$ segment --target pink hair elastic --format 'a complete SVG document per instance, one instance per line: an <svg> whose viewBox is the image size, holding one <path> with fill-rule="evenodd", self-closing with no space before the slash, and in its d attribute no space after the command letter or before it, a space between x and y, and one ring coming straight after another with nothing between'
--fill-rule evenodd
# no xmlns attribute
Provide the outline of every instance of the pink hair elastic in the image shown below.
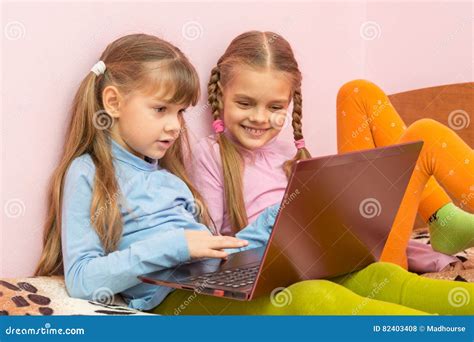
<svg viewBox="0 0 474 342"><path fill-rule="evenodd" d="M305 148L305 141L302 137L302 139L296 140L294 142L297 149L300 149Z"/></svg>
<svg viewBox="0 0 474 342"><path fill-rule="evenodd" d="M222 133L224 130L224 124L223 120L219 119L212 121L212 126L215 133Z"/></svg>

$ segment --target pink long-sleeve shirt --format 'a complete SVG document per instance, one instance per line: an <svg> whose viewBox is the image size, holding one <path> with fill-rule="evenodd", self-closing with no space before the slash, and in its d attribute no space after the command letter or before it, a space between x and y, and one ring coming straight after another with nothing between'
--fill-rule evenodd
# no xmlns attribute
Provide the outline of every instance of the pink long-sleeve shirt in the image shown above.
<svg viewBox="0 0 474 342"><path fill-rule="evenodd" d="M251 151L244 151L243 193L249 224L253 222L264 209L282 200L287 184L287 178L282 167L283 163L295 155L295 148L291 143L283 141L278 136L261 148ZM228 217L228 209L225 201L222 168L219 147L215 137L211 135L200 140L192 149L193 155L190 176L195 185L205 200L217 230L223 235L233 235ZM420 273L440 271L448 265L458 260L457 258L433 251L429 245L410 240L407 251L409 267L412 271ZM226 133L228 137L237 143L227 131Z"/></svg>
<svg viewBox="0 0 474 342"><path fill-rule="evenodd" d="M276 137L264 146L256 150L243 152L245 165L243 173L243 194L249 223L253 222L264 209L276 203L280 202L283 197L287 183L287 179L282 167L284 161L292 158L295 153L294 146L286 143ZM192 180L203 196L218 231L223 235L232 235L224 194L222 167L218 143L213 135L200 140L193 150L194 160L191 175Z"/></svg>

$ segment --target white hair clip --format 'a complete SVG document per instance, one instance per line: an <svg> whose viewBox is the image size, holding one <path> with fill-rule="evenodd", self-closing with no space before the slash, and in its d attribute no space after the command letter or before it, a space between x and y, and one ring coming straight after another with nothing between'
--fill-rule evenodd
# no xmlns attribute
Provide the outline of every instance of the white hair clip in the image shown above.
<svg viewBox="0 0 474 342"><path fill-rule="evenodd" d="M105 70L106 70L106 66L104 62L102 61L98 61L91 69L91 71L95 73L98 77L100 74L104 74Z"/></svg>

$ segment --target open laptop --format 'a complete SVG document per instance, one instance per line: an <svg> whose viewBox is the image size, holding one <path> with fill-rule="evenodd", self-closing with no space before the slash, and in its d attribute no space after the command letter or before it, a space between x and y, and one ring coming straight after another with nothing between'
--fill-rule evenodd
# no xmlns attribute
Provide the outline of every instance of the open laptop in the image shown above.
<svg viewBox="0 0 474 342"><path fill-rule="evenodd" d="M193 291L204 294L243 300L249 300L303 280L335 277L359 270L379 259L420 153L423 141L416 141L397 145L309 159L297 162L290 177L280 209L266 246L231 254L226 261L219 259L203 259L182 264L176 267L138 276L146 283Z"/></svg>

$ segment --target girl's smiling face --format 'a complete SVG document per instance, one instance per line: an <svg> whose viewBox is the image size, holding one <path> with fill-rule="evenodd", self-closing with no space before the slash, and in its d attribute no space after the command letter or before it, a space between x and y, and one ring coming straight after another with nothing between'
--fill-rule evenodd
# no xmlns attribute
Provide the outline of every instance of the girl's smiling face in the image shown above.
<svg viewBox="0 0 474 342"><path fill-rule="evenodd" d="M245 67L239 67L238 71L234 70L232 78L226 83L222 90L223 112L223 118L226 128L243 147L252 150L263 146L280 132L286 116L291 97L291 83L286 73L270 70L259 71Z"/></svg>
<svg viewBox="0 0 474 342"><path fill-rule="evenodd" d="M143 159L146 156L153 159L159 159L163 157L168 149L175 141L179 136L183 119L182 116L186 108L185 106L168 102L161 96L146 95L139 92L133 92L122 98L116 87L110 86L105 89L103 94L104 106L114 119L114 123L111 129L112 138L132 153Z"/></svg>

